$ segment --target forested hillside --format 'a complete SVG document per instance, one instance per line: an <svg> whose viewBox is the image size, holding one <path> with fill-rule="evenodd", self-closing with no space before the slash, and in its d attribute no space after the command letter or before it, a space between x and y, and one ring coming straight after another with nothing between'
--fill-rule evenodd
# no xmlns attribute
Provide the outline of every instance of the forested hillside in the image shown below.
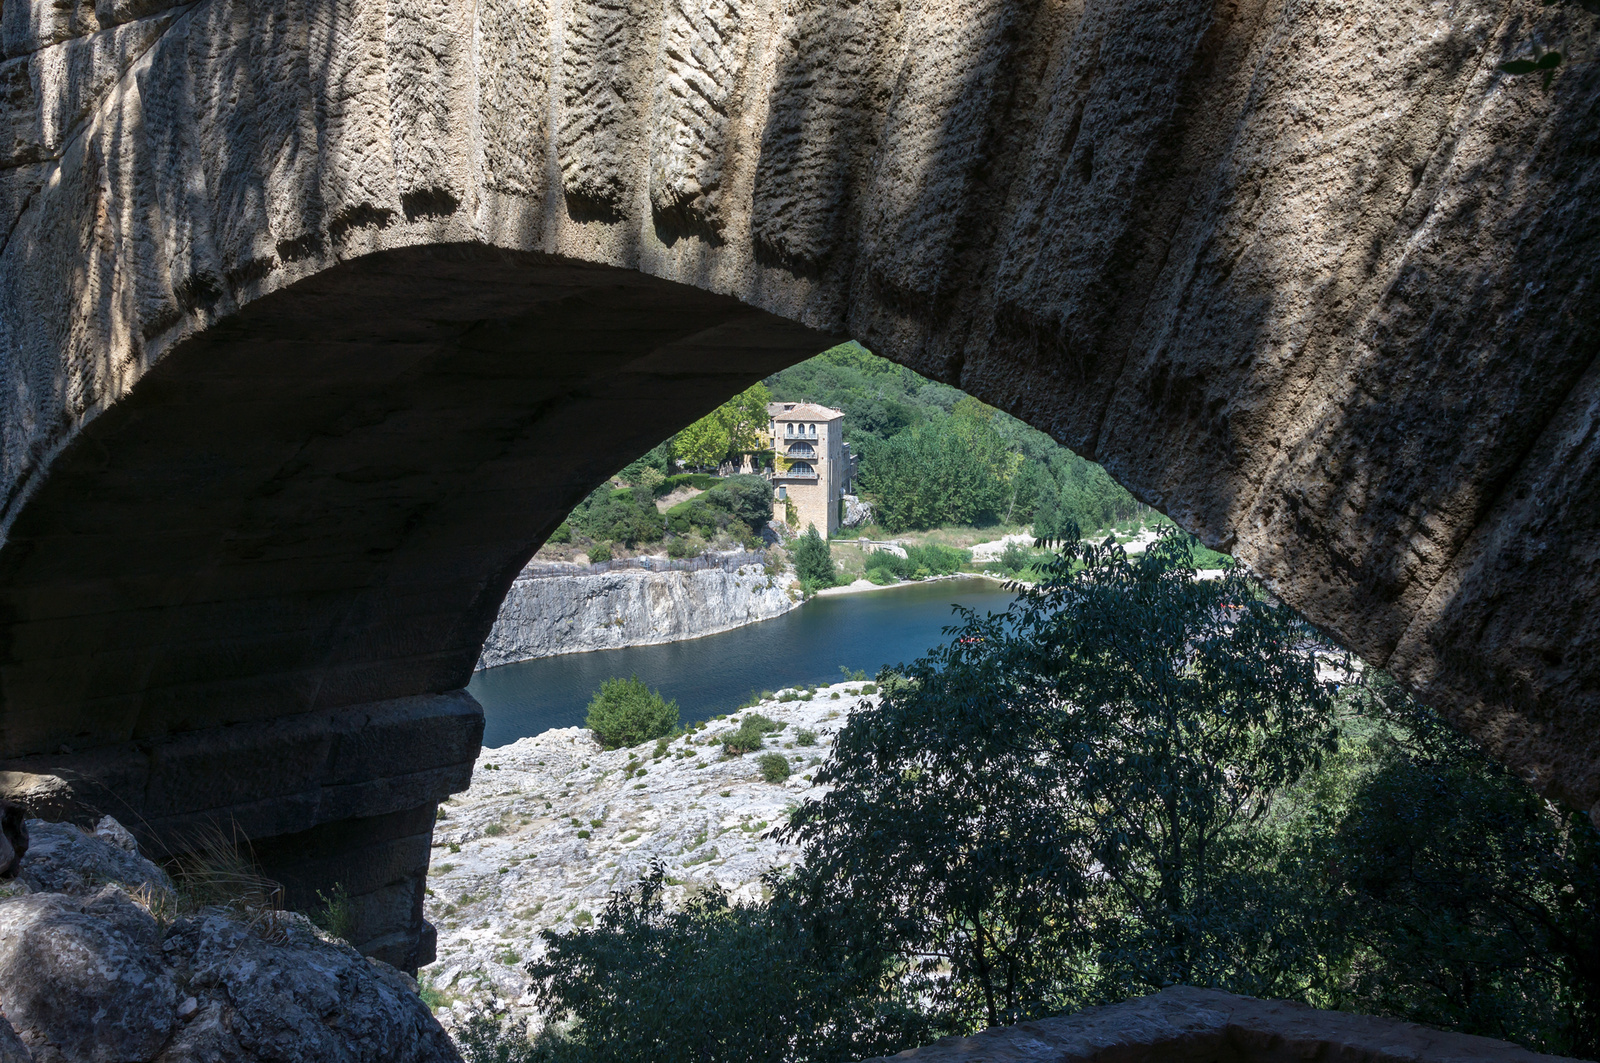
<svg viewBox="0 0 1600 1063"><path fill-rule="evenodd" d="M652 500L691 480L702 489L716 482L705 476L670 476L677 468L714 469L752 447L766 401L809 401L844 410L844 435L859 458L858 492L874 504L879 526L892 533L951 525L1032 525L1035 536L1062 537L1073 523L1087 533L1153 515L1095 464L1084 460L1048 436L950 386L929 380L850 342L793 366L748 389L627 466L616 477L629 487L602 486L578 506L552 540L635 545L693 535L708 543L720 539L751 541L765 515L734 497L743 478L731 478L700 500L678 506L663 519Z"/></svg>
<svg viewBox="0 0 1600 1063"><path fill-rule="evenodd" d="M892 533L947 524L1033 524L1036 536L1053 537L1063 533L1069 520L1088 532L1136 518L1148 511L1095 464L1082 459L1050 437L952 387L925 378L850 341L766 379L774 400L810 401L844 410L844 437L860 457L859 491L875 504L880 524Z"/></svg>

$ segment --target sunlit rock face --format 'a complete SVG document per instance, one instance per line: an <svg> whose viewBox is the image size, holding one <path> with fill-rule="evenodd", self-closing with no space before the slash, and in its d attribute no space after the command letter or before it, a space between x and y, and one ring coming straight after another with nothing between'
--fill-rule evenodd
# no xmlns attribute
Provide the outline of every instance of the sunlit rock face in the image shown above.
<svg viewBox="0 0 1600 1063"><path fill-rule="evenodd" d="M441 693L464 685L508 585L568 506L629 459L748 383L852 334L872 349L1005 408L1099 461L1139 496L1249 564L1306 615L1371 661L1390 667L1544 789L1591 809L1600 790L1600 409L1595 19L1578 6L1525 0L1310 3L1090 0L1075 3L691 0L289 0L285 3L5 4L0 365L0 755L37 774L68 767L163 823L238 810L313 866L366 830L395 844L427 834L421 810L464 779L424 764L393 787L294 726L297 776L214 793L235 745L191 736ZM365 861L376 890L408 881L419 935L421 885L398 870L416 855ZM1498 68L1538 48L1568 57L1548 84ZM160 753L179 734L219 755L175 769ZM454 702L441 704L439 750L471 745Z"/></svg>
<svg viewBox="0 0 1600 1063"><path fill-rule="evenodd" d="M593 573L585 565L529 565L513 583L484 644L478 666L484 668L560 654L656 644L700 637L777 617L801 605L801 592L793 574L783 571L768 574L760 556L733 554L691 571L629 568Z"/></svg>

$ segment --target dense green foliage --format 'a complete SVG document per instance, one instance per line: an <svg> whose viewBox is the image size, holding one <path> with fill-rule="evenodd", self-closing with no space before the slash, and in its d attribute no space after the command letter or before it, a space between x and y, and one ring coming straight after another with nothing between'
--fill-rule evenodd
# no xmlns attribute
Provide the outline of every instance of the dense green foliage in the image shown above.
<svg viewBox="0 0 1600 1063"><path fill-rule="evenodd" d="M663 699L659 692L651 690L636 677L605 679L589 705L585 724L606 749L636 745L671 733L678 725L679 710L676 702Z"/></svg>
<svg viewBox="0 0 1600 1063"><path fill-rule="evenodd" d="M940 1034L1117 1000L1179 982L1382 1014L1518 1041L1538 1050L1592 1058L1600 1048L1600 835L1587 817L1550 806L1386 680L1349 674L1341 691L1318 677L1315 636L1235 571L1208 582L1194 578L1197 544L1171 530L1143 555L1129 556L1113 543L1073 543L1004 616L965 615L946 646L880 677L881 704L855 711L818 779L831 791L792 814L790 835L804 847L800 872L769 880L770 902L736 908L710 893L671 913L660 903L661 873L616 898L599 926L548 938L547 960L530 968L543 1006L578 1020L552 1060L847 1060L925 1042ZM758 750L770 721L746 717L734 745Z"/></svg>
<svg viewBox="0 0 1600 1063"><path fill-rule="evenodd" d="M653 493L641 487L614 489L602 486L585 499L569 515L567 523L578 533L592 540L620 542L632 547L640 543L659 542L665 535L666 521L655 506Z"/></svg>
<svg viewBox="0 0 1600 1063"><path fill-rule="evenodd" d="M771 487L761 476L737 475L718 480L702 473L660 478L653 487L638 486L618 489L603 486L595 491L573 510L567 522L572 530L592 540L621 542L630 546L660 542L669 531L681 537L697 533L709 540L722 533L743 542L752 541L772 514ZM680 503L662 515L654 501L679 486L710 487L702 493Z"/></svg>
<svg viewBox="0 0 1600 1063"><path fill-rule="evenodd" d="M766 405L773 399L765 385L758 383L725 402L715 410L678 433L673 443L673 455L683 464L690 467L715 467L741 453L748 453L760 449L769 421Z"/></svg>
<svg viewBox="0 0 1600 1063"><path fill-rule="evenodd" d="M948 575L956 572L971 559L971 552L933 543L905 546L905 557L885 550L878 550L868 555L864 564L867 578L880 585L905 580L923 579L935 575Z"/></svg>
<svg viewBox="0 0 1600 1063"><path fill-rule="evenodd" d="M661 901L665 875L658 867L634 889L616 894L595 928L562 935L546 934L549 949L543 961L529 965L536 1001L552 1014L570 1013L578 1023L552 1055L564 1063L710 1063L818 1063L861 1059L932 1039L938 1032L915 1005L914 984L902 981L903 966L895 955L870 946L871 928L843 922L826 927L804 917L781 890L770 905L732 907L716 888L695 894L679 911L668 910Z"/></svg>
<svg viewBox="0 0 1600 1063"><path fill-rule="evenodd" d="M697 532L708 539L723 532L740 541L751 541L756 533L773 515L772 486L762 477L751 475L735 475L714 482L710 489L673 507L666 514L667 526L674 534L685 535Z"/></svg>
<svg viewBox="0 0 1600 1063"><path fill-rule="evenodd" d="M763 498L753 484L727 488L735 498L711 494L742 477L720 481L704 473L671 474L671 461L708 469L758 446L766 421L765 405L770 399L815 401L845 410L844 433L859 457L858 489L875 504L880 524L893 533L950 524L1033 523L1037 536L1063 538L1074 525L1090 531L1150 515L1098 466L1081 459L1049 437L951 387L928 380L849 342L788 369L745 391L623 469L617 476L627 487L600 486L571 512L564 538L621 543L631 548L658 543L669 535L697 535L708 541L721 535L752 544L772 512L770 485L762 481ZM685 484L707 491L661 515L652 502Z"/></svg>
<svg viewBox="0 0 1600 1063"><path fill-rule="evenodd" d="M790 549L797 576L808 593L836 585L837 575L828 541L822 538L815 526L811 524L804 535L797 539Z"/></svg>
<svg viewBox="0 0 1600 1063"><path fill-rule="evenodd" d="M1061 538L1070 521L1089 531L1141 516L1148 512L1098 466L1080 458L1051 438L949 386L935 382L871 354L857 344L849 342L774 375L765 382L778 401L813 401L845 411L844 435L860 458L859 490L875 504L882 526L895 532L947 524L1034 523L1036 535Z"/></svg>
<svg viewBox="0 0 1600 1063"><path fill-rule="evenodd" d="M962 1025L1005 1023L1180 983L1212 982L1257 959L1244 948L1252 906L1238 879L1251 862L1238 830L1269 806L1272 795L1314 765L1333 740L1332 694L1298 644L1306 633L1291 612L1265 602L1243 578L1195 581L1185 538L1170 533L1143 554L1130 556L1113 544L1074 543L1050 580L1023 591L1005 617L968 617L955 640L909 668L876 710L851 717L819 779L833 790L798 810L790 822L805 852L804 882L818 910L865 909L894 934L905 954L939 957L953 972L937 999Z"/></svg>
<svg viewBox="0 0 1600 1063"><path fill-rule="evenodd" d="M1344 747L1328 766L1288 796L1270 831L1280 856L1270 870L1277 888L1290 896L1280 934L1290 949L1320 958L1322 967L1302 975L1307 1000L1320 1006L1383 1014L1523 1043L1539 1051L1600 1059L1600 834L1586 814L1549 805L1485 755L1480 748L1381 678L1350 693Z"/></svg>

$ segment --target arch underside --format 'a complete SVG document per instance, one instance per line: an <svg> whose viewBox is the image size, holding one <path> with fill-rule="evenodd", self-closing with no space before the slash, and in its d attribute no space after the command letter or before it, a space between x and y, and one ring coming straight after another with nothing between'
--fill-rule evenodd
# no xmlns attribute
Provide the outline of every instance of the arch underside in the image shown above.
<svg viewBox="0 0 1600 1063"><path fill-rule="evenodd" d="M478 741L476 709L457 695L517 566L597 481L736 390L843 337L1004 408L1106 466L1130 491L1246 563L1307 617L1373 663L1388 667L1548 793L1600 813L1600 259L1600 72L1593 21L1571 5L1475 0L1440 8L1358 0L1333 13L1258 0L901 3L792 0L295 0L120 4L7 0L0 37L9 92L0 121L0 592L0 768L74 773L161 837L217 815L275 843L286 879L327 884L364 836L373 895L391 890L373 937L416 935L431 802L463 781ZM1570 59L1549 87L1500 71L1530 40L1559 41Z"/></svg>

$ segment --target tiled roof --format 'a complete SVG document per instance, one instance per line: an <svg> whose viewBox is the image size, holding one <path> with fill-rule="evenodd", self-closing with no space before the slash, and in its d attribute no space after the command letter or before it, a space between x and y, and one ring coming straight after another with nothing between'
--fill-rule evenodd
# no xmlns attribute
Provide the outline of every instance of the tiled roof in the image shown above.
<svg viewBox="0 0 1600 1063"><path fill-rule="evenodd" d="M771 403L768 407L769 414L777 421L827 421L844 417L843 411L811 403Z"/></svg>

